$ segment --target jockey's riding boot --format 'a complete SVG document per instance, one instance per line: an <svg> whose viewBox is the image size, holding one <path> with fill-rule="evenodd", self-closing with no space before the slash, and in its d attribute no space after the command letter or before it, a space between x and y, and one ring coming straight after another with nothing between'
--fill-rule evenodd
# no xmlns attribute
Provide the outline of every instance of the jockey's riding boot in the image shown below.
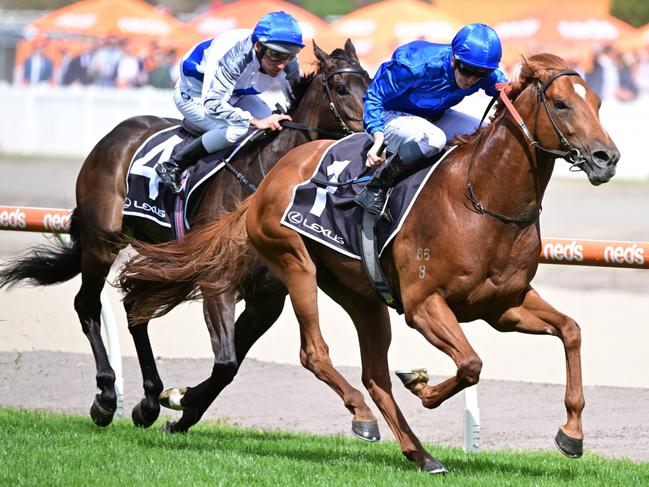
<svg viewBox="0 0 649 487"><path fill-rule="evenodd" d="M373 175L372 178L363 189L353 200L372 214L380 215L383 211L385 205L387 192L394 184L397 178L403 171L405 167L398 153L393 153L386 161Z"/></svg>
<svg viewBox="0 0 649 487"><path fill-rule="evenodd" d="M178 180L180 173L197 162L201 158L209 154L205 148L200 137L188 144L176 154L167 161L157 164L155 168L156 172L160 177L160 182L164 185L170 187L174 193L178 193L182 190Z"/></svg>

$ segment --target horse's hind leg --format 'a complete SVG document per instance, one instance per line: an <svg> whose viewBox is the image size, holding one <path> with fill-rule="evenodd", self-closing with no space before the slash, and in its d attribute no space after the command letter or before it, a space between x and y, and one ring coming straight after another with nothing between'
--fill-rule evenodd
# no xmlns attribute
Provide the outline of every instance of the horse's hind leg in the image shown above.
<svg viewBox="0 0 649 487"><path fill-rule="evenodd" d="M163 384L159 376L154 355L151 346L148 334L148 322L136 323L131 319L130 306L125 303L124 307L126 311L129 330L131 334L136 351L143 379L143 386L145 397L132 409L132 421L137 426L146 428L152 425L156 420L160 413L160 401L159 396L163 389Z"/></svg>
<svg viewBox="0 0 649 487"><path fill-rule="evenodd" d="M580 458L583 453L583 434L581 417L585 404L583 392L580 354L581 342L581 335L580 328L574 320L553 308L549 303L542 299L534 289L528 288L521 305L509 309L496 319L488 322L499 331L516 331L524 333L550 335L559 337L563 343L565 351L567 379L565 397L565 405L567 412L567 423L561 426L555 438L555 444L562 453L571 458Z"/></svg>
<svg viewBox="0 0 649 487"><path fill-rule="evenodd" d="M300 360L303 366L309 370L319 379L324 382L341 397L345 406L353 415L353 422L366 423L377 421L367 405L361 392L353 387L346 380L333 366L328 351L328 347L321 333L319 319L317 297L316 268L298 234L281 226L278 230L285 234L280 238L274 238L273 242L282 242L279 255L269 260L272 272L282 280L289 292L294 311L300 327L301 344L300 349ZM353 430L355 434L369 440L365 432ZM256 244L258 250L265 247Z"/></svg>
<svg viewBox="0 0 649 487"><path fill-rule="evenodd" d="M390 322L387 307L340 288L322 287L345 309L355 324L359 339L362 363L362 377L363 383L400 444L403 453L409 460L414 461L420 470L430 473L447 473L446 468L426 451L419 440L409 426L393 396L388 363L388 351L391 340Z"/></svg>
<svg viewBox="0 0 649 487"><path fill-rule="evenodd" d="M172 432L185 432L198 421L220 393L234 378L249 349L275 322L282 312L287 291L282 287L275 289L259 292L246 300L246 307L234 324L234 332L231 331L234 318L234 307L236 300L234 293L221 295L218 299L205 300L204 309L215 355L215 361L211 376L200 384L187 389L180 402L183 408L183 415L177 423L170 423L165 427Z"/></svg>
<svg viewBox="0 0 649 487"><path fill-rule="evenodd" d="M100 294L102 290L112 262L111 258L100 251L96 253L91 250L84 249L82 256L82 285L74 300L74 306L80 320L83 332L89 340L95 361L96 369L96 382L100 392L96 395L90 410L91 417L97 426L105 427L111 423L116 409L115 373L110 364L108 357L101 335L101 329L100 315L101 311Z"/></svg>

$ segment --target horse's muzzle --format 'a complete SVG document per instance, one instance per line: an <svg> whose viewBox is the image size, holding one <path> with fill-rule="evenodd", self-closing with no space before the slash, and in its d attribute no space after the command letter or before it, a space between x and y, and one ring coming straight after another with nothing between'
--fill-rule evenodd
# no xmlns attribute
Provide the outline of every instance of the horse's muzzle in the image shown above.
<svg viewBox="0 0 649 487"><path fill-rule="evenodd" d="M606 145L602 144L595 147L590 147L585 156L585 161L580 166L586 173L591 184L596 186L607 182L615 175L617 162L619 161L620 153L615 145Z"/></svg>

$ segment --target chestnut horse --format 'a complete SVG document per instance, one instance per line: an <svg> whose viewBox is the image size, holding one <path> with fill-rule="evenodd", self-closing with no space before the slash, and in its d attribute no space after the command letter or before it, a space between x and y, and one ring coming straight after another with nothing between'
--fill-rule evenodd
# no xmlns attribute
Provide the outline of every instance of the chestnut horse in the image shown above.
<svg viewBox="0 0 649 487"><path fill-rule="evenodd" d="M567 457L581 457L583 450L582 411L584 407L580 357L580 329L576 322L547 303L530 284L538 266L541 243L539 217L543 195L559 156L585 172L593 186L606 182L614 175L619 152L598 119L600 99L563 60L548 53L525 58L518 79L511 84L512 109L506 110L501 102L491 125L460 141L455 149L445 157L423 187L400 232L382 255L381 263L390 286L402 303L406 322L456 363L456 374L436 385L429 385L414 372L404 383L426 408L434 408L459 391L478 382L482 363L463 333L459 323L482 319L498 330L557 336L564 344L567 373L565 400L567 419L555 436L555 444ZM302 363L319 376L333 375L325 343L320 332L316 287L320 286L349 313L357 329L361 347L363 382L401 445L404 455L425 472L446 472L445 467L424 449L405 421L392 395L387 358L390 335L387 309L373 289L359 261L343 255L280 224L280 220L291 199L294 187L308 179L332 141L317 141L300 146L284 156L264 180L257 192L243 203L237 211L196 231L184 242L142 248L143 255L130 262L120 275L123 286L136 292L131 298L134 306L152 310L161 304L141 284L150 280L166 281L168 290L178 289L178 281L190 279L205 292L221 292L235 283L219 280L225 269L240 265L254 247L287 288L300 326ZM417 259L418 250L429 250L429 260ZM511 120L519 114L526 127Z"/></svg>
<svg viewBox="0 0 649 487"><path fill-rule="evenodd" d="M123 219L126 173L134 153L152 133L174 125L173 121L149 116L139 116L120 123L96 145L85 161L77 180L77 205L72 217L71 230L73 245L69 250L38 246L28 255L7 263L0 268L0 286L11 286L27 280L36 285L47 285L65 281L81 272L82 286L74 302L82 328L90 343L97 367L96 381L99 389L90 411L93 421L101 427L110 424L116 409L115 377L100 334L100 294L111 265L129 237L154 242L170 238L159 227L143 219ZM330 56L314 44L313 48L318 62L318 72L303 79L296 88L297 106L291 111L293 126L242 150L233 163L251 182L258 183L283 154L293 147L323 135L329 137L362 130L363 96L371 80L358 61L353 44L348 40L343 49L335 49ZM185 393L183 415L178 423L164 425L171 431L185 431L197 422L222 389L234 378L241 362L252 345L276 321L284 305L286 290L263 266L250 268L248 280L237 291L204 302L204 313L216 358L210 378ZM129 328L136 348L143 377L144 397L131 414L137 426L149 426L157 419L160 409L159 397L163 388L149 340L146 320L136 323L126 304ZM210 220L234 208L249 192L230 174L223 170L212 179L194 224L198 224L201 218ZM353 406L359 419L377 422L357 390ZM235 304L238 297L246 299L246 309L235 323Z"/></svg>

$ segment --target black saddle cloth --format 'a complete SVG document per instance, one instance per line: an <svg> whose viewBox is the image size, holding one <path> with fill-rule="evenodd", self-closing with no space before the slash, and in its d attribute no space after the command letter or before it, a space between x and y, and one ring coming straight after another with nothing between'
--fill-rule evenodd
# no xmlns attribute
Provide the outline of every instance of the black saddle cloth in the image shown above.
<svg viewBox="0 0 649 487"><path fill-rule="evenodd" d="M295 186L293 197L281 220L282 224L347 256L357 259L361 259L360 239L359 235L363 211L353 200L376 169L365 167L366 155L373 143L367 134L358 133L348 136L332 144L322 157L312 177L307 181ZM400 230L416 199L423 185L446 155L431 165L427 165L411 174L395 185L390 194L387 205L393 217L392 223L382 218L376 226L377 247L380 255ZM350 184L338 185L346 182Z"/></svg>

